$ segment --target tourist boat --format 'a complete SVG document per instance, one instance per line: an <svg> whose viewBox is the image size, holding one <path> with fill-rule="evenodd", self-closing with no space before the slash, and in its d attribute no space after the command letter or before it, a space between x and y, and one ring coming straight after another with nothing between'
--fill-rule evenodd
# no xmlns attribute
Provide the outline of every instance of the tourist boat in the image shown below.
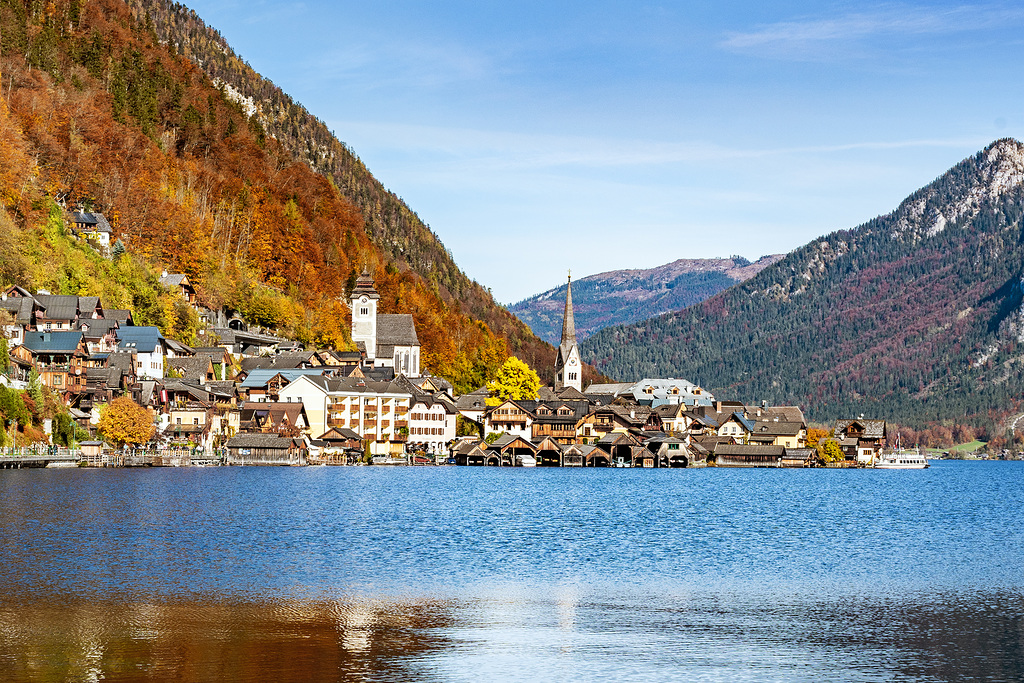
<svg viewBox="0 0 1024 683"><path fill-rule="evenodd" d="M878 469L924 469L930 467L929 462L925 455L918 450L912 451L904 450L901 444L900 435L897 433L896 444L894 450L888 453L881 453L873 462L872 467Z"/></svg>

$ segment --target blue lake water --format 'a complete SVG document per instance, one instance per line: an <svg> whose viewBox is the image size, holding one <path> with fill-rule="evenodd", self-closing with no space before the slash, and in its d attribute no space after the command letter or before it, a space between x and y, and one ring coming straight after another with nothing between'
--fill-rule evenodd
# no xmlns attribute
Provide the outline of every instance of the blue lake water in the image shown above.
<svg viewBox="0 0 1024 683"><path fill-rule="evenodd" d="M1024 680L1024 462L938 462L926 471L502 469L482 468L241 468L0 471L0 680L525 680L890 681Z"/></svg>

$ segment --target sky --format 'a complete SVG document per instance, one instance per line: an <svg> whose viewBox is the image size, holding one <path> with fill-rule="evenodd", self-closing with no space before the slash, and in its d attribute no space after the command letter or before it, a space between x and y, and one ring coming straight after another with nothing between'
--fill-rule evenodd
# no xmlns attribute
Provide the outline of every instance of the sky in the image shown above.
<svg viewBox="0 0 1024 683"><path fill-rule="evenodd" d="M467 275L490 288L500 302L510 304L564 282L569 268L575 277L624 268L648 268L678 259L783 254L823 234L852 227L895 209L903 198L1000 137L1024 138L1024 8L1014 3L685 2L563 1L366 1L186 0L205 22L221 32L239 55L315 114L435 231Z"/></svg>

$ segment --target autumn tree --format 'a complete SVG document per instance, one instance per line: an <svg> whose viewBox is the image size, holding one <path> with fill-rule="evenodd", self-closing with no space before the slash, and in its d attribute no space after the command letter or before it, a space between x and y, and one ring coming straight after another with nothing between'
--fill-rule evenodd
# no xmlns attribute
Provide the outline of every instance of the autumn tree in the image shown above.
<svg viewBox="0 0 1024 683"><path fill-rule="evenodd" d="M806 443L807 448L817 448L820 441L830 436L830 431L822 428L810 428L807 430Z"/></svg>
<svg viewBox="0 0 1024 683"><path fill-rule="evenodd" d="M843 460L845 457L838 442L834 439L820 440L818 444L818 449L821 456L826 462L835 462Z"/></svg>
<svg viewBox="0 0 1024 683"><path fill-rule="evenodd" d="M99 425L99 430L105 437L114 441L120 445L129 444L136 445L148 442L154 433L153 419L150 412L127 397L120 397L112 401L102 410Z"/></svg>
<svg viewBox="0 0 1024 683"><path fill-rule="evenodd" d="M537 373L519 358L512 356L507 359L499 369L494 380L488 382L487 387L491 395L487 400L487 405L496 405L505 400L533 400L537 398L540 385L540 381Z"/></svg>

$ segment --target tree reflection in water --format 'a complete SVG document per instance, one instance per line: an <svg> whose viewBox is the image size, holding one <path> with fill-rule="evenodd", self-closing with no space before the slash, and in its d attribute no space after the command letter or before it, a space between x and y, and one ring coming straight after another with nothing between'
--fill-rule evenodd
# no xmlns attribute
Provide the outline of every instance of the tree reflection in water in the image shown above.
<svg viewBox="0 0 1024 683"><path fill-rule="evenodd" d="M36 602L0 605L0 681L74 681L105 680L128 681L253 681L416 680L417 675L402 664L445 646L444 638L434 634L451 622L442 603L423 602L403 604L372 601L330 602L284 600L265 603L225 602L181 602L126 604Z"/></svg>

